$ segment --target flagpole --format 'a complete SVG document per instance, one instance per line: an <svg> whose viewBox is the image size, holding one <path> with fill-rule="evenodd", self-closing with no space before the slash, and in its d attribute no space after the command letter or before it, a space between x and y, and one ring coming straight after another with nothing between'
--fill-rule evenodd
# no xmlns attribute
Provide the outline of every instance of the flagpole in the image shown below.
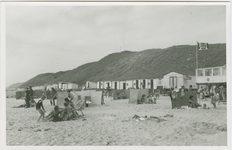
<svg viewBox="0 0 232 150"><path fill-rule="evenodd" d="M198 69L198 43L197 41L196 50L196 69Z"/></svg>

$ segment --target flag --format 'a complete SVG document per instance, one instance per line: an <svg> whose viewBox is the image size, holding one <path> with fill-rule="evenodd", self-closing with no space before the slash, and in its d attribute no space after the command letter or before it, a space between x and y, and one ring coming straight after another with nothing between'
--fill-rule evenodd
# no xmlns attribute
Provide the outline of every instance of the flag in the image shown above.
<svg viewBox="0 0 232 150"><path fill-rule="evenodd" d="M199 43L197 42L198 51L199 50L205 50L209 49L209 44L207 43Z"/></svg>

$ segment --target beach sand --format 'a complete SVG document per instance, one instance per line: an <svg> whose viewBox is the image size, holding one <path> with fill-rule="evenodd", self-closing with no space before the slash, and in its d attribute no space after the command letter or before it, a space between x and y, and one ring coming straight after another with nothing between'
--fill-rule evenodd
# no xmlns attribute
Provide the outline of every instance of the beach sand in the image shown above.
<svg viewBox="0 0 232 150"><path fill-rule="evenodd" d="M171 109L171 105L170 98L162 96L157 102L157 104L143 104L139 105L133 104L129 104L127 100L116 100L112 101L108 99L106 101L106 105L91 106L84 109L83 111L85 115L84 117L80 117L76 120L59 122L41 122L37 123L40 114L36 111L35 107L26 109L24 108L11 108L14 106L18 106L24 103L24 100L6 99L6 146L22 146L26 145L31 146L103 146L107 145L112 146L141 146L139 145L149 146L227 146L227 110L226 105L222 104L215 109L209 104L210 100L204 102L211 108L209 109ZM170 114L174 117L163 117L164 121L158 122L157 119L150 119L142 121L138 121L132 119L134 115L145 116L165 116L166 114ZM49 100L45 100L44 104L47 115L53 108L50 104Z"/></svg>

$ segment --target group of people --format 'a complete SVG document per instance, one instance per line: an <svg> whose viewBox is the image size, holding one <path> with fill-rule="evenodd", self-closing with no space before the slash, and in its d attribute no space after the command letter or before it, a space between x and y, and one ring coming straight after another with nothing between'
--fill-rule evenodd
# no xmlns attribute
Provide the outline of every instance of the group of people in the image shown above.
<svg viewBox="0 0 232 150"><path fill-rule="evenodd" d="M137 102L137 104L149 103L150 104L156 104L156 99L155 95L151 93L150 95L146 97L146 96L144 93L141 98L141 100L140 98Z"/></svg>
<svg viewBox="0 0 232 150"><path fill-rule="evenodd" d="M211 86L206 86L205 88L202 86L199 88L197 92L198 94L199 99L203 100L207 97L205 96L212 96L212 94L218 98L218 102L220 103L222 101L226 101L226 87L224 85L220 85L218 86L215 85Z"/></svg>
<svg viewBox="0 0 232 150"><path fill-rule="evenodd" d="M179 89L177 89L177 87L171 89L170 96L172 104L172 109L177 109L181 107L179 106L178 105L177 100L178 98L178 94L176 93L180 92L179 98L182 99L185 95L185 91L192 91L194 90L191 85L190 85L189 89L187 89L183 86ZM202 85L199 90L197 92L197 96L194 100L194 96L192 95L190 95L188 103L188 107L191 108L195 108L202 107L199 102L199 99L202 99L202 95L203 97L204 95L205 90ZM216 85L209 95L211 99L211 103L216 109L216 104L217 102L220 103L220 99L219 94L220 91L215 90ZM221 89L222 96L224 91L222 90ZM206 106L208 105L204 104L204 108L206 108ZM220 88L223 89L223 87Z"/></svg>
<svg viewBox="0 0 232 150"><path fill-rule="evenodd" d="M59 108L59 106L54 106L54 110L52 110L45 118L45 112L46 112L43 105L43 101L46 99L42 96L41 98L36 105L36 109L40 114L40 118L39 116L38 123L42 117L44 122L46 117L46 120L57 122L58 121L64 121L76 119L78 116L78 115L77 111L81 109L84 107L85 103L85 101L84 101L79 104L83 106L82 108L80 107L78 110L75 108L73 101L74 97L75 97L71 91L69 89L68 94L68 98L67 96L64 100L64 108ZM52 106L52 103L51 104Z"/></svg>

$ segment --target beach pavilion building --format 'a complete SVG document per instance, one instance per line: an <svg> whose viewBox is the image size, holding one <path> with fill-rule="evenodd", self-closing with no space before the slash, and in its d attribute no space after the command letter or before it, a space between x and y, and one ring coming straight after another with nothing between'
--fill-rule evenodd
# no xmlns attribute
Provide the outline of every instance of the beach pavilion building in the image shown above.
<svg viewBox="0 0 232 150"><path fill-rule="evenodd" d="M201 85L225 85L227 81L226 78L226 65L222 65L224 66L212 67L202 68L196 69L196 83L198 86Z"/></svg>

